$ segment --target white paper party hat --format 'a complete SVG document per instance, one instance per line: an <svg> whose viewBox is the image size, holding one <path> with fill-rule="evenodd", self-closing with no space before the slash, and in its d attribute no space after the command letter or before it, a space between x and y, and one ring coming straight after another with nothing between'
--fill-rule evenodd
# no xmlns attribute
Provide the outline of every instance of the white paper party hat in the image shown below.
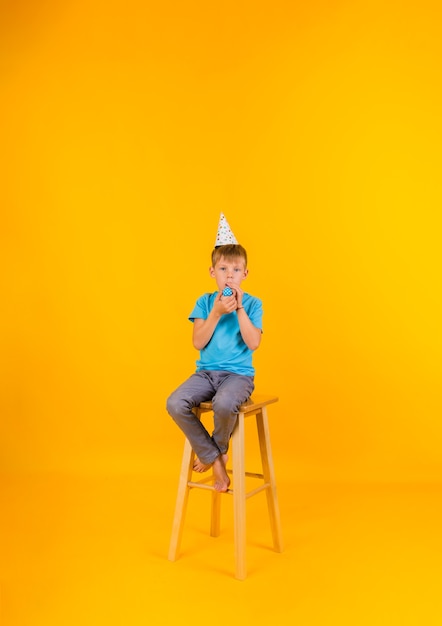
<svg viewBox="0 0 442 626"><path fill-rule="evenodd" d="M217 234L216 238L215 247L216 247L228 244L236 244L238 243L225 217L223 213L221 213L219 221Z"/></svg>

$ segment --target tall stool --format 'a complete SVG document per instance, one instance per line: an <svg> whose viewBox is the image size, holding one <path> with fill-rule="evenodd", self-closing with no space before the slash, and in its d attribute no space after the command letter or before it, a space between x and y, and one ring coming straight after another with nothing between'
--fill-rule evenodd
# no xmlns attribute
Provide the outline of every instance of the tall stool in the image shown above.
<svg viewBox="0 0 442 626"><path fill-rule="evenodd" d="M235 577L240 580L246 579L246 500L264 490L266 491L269 516L275 551L282 552L283 548L280 517L267 414L267 405L277 402L278 398L273 396L253 395L247 402L240 406L237 422L231 437L232 461L232 470L226 470L233 475L233 488L224 493L233 495L235 559ZM211 522L210 535L216 538L220 533L220 506L222 493L217 492L211 483L214 477L210 474L197 482L192 480L193 465L195 454L186 438L183 453L179 483L168 557L170 561L175 561L178 555L182 536L189 492L193 487L212 491ZM245 452L244 419L254 415L256 420L262 467L262 473L253 473L245 471ZM200 420L202 414L212 410L212 402L203 402L193 410ZM251 491L246 492L246 477L260 479L260 485Z"/></svg>

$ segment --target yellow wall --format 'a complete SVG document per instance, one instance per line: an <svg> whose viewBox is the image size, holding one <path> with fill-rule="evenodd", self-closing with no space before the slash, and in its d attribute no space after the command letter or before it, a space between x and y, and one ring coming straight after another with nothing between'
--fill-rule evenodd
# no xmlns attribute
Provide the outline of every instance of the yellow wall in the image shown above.
<svg viewBox="0 0 442 626"><path fill-rule="evenodd" d="M281 1L176 2L24 1L3 7L0 24L1 241L0 377L1 463L4 470L147 470L154 463L175 464L183 441L164 409L166 395L192 371L197 354L191 347L189 313L198 295L215 287L206 270L221 210L251 257L247 290L265 300L265 337L256 357L258 387L281 397L270 416L278 470L305 479L442 479L441 324L441 65L442 59L441 10L437 2Z"/></svg>

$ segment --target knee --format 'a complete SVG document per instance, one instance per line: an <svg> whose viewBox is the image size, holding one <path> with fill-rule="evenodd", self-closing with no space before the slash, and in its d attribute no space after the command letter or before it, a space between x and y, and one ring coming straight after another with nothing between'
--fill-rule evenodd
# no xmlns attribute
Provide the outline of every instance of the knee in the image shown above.
<svg viewBox="0 0 442 626"><path fill-rule="evenodd" d="M174 419L184 413L187 413L189 410L188 402L184 399L180 397L174 392L168 397L166 404L166 409L170 416Z"/></svg>
<svg viewBox="0 0 442 626"><path fill-rule="evenodd" d="M238 413L239 405L233 398L226 394L221 395L217 396L213 399L213 409L217 416L227 418Z"/></svg>
<svg viewBox="0 0 442 626"><path fill-rule="evenodd" d="M173 417L179 413L179 409L180 403L174 394L171 394L167 400L166 405L167 412Z"/></svg>

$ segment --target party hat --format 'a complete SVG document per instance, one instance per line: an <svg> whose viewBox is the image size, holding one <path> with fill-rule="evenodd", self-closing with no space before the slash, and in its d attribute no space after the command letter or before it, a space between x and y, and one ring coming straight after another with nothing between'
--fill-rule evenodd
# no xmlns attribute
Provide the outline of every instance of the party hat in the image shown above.
<svg viewBox="0 0 442 626"><path fill-rule="evenodd" d="M216 238L215 247L216 247L228 244L236 244L238 243L223 213L221 213L219 221L217 234Z"/></svg>

